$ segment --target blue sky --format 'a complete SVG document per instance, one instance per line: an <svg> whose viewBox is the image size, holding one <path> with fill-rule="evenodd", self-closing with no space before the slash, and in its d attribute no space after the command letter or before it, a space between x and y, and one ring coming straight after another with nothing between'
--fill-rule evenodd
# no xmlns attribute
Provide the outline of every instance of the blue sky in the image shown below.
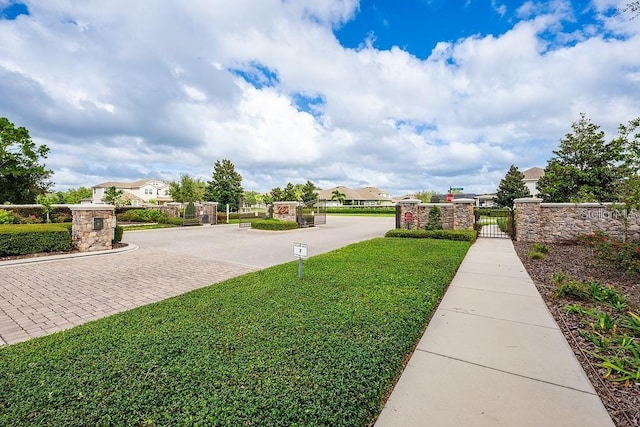
<svg viewBox="0 0 640 427"><path fill-rule="evenodd" d="M640 56L630 53L640 51L640 19L620 11L627 2L622 0L567 1L435 0L374 1L340 0L262 0L167 2L161 7L150 0L113 0L109 2L53 2L0 0L0 116L29 129L34 140L52 148L46 164L54 170L56 189L151 177L172 180L185 173L208 181L216 159L230 159L242 175L244 188L264 192L287 183L311 180L323 188L377 186L396 196L418 190L444 191L451 186L464 187L466 192L493 192L512 163L522 169L544 165L581 112L603 128L613 138L618 125L640 116Z"/></svg>

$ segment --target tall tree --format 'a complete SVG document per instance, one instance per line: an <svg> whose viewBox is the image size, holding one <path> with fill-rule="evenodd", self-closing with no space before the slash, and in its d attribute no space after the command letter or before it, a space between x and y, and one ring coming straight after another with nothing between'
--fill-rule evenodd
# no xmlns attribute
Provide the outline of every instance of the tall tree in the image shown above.
<svg viewBox="0 0 640 427"><path fill-rule="evenodd" d="M216 201L223 206L229 204L230 210L237 211L239 201L243 194L242 181L242 176L236 170L232 162L224 158L222 161L216 161L212 176L212 180L208 182L207 190L205 196L206 200Z"/></svg>
<svg viewBox="0 0 640 427"><path fill-rule="evenodd" d="M22 126L17 128L6 117L0 117L0 203L10 202L16 204L25 204L35 202L37 196L47 193L52 184L49 179L53 172L40 162L48 156L49 148L45 145L37 145L31 140L28 130Z"/></svg>
<svg viewBox="0 0 640 427"><path fill-rule="evenodd" d="M191 203L204 200L206 185L204 182L199 179L195 179L187 174L182 174L180 180L181 181L173 181L169 183L169 193L174 200L181 203Z"/></svg>
<svg viewBox="0 0 640 427"><path fill-rule="evenodd" d="M103 197L102 201L107 204L112 204L116 206L122 206L127 204L124 195L124 191L115 187L116 186L112 186L106 189Z"/></svg>
<svg viewBox="0 0 640 427"><path fill-rule="evenodd" d="M317 200L318 196L318 189L314 183L308 180L302 187L302 193L301 197L304 203L308 203Z"/></svg>
<svg viewBox="0 0 640 427"><path fill-rule="evenodd" d="M430 190L423 190L415 193L414 197L420 200L424 203L431 203L432 197L437 194L437 192Z"/></svg>
<svg viewBox="0 0 640 427"><path fill-rule="evenodd" d="M64 192L57 192L56 194L58 199L56 203L67 204L78 204L83 199L91 199L93 193L91 188L84 187L78 187L77 189L71 188Z"/></svg>
<svg viewBox="0 0 640 427"><path fill-rule="evenodd" d="M279 187L274 187L268 194L270 197L270 203L281 201L285 201L285 198L283 190Z"/></svg>
<svg viewBox="0 0 640 427"><path fill-rule="evenodd" d="M625 154L625 148L622 140L617 138L607 143L604 138L604 132L600 131L598 126L581 114L580 120L572 124L573 133L569 133L560 142L559 150L552 152L556 155L549 160L545 169L545 174L538 182L537 187L540 192L539 196L546 202L598 202L615 201L618 187L623 179L628 173L628 167L624 164Z"/></svg>
<svg viewBox="0 0 640 427"><path fill-rule="evenodd" d="M285 201L297 201L298 197L295 186L290 182L288 182L283 191L284 202Z"/></svg>
<svg viewBox="0 0 640 427"><path fill-rule="evenodd" d="M518 198L528 197L530 193L524 182L524 175L515 165L511 165L505 176L501 181L498 187L495 200L496 204L501 207L513 207L513 201Z"/></svg>

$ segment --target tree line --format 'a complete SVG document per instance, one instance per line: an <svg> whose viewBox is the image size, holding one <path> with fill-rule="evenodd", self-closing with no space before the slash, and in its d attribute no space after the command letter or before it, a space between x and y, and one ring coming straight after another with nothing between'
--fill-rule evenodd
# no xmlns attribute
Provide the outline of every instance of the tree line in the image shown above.
<svg viewBox="0 0 640 427"><path fill-rule="evenodd" d="M34 143L25 127L17 127L5 117L0 117L0 203L23 204L38 203L49 206L53 204L77 204L83 199L92 198L92 188L82 187L65 191L51 192L53 171L47 168L43 163L50 151L46 144L38 145ZM242 176L238 173L230 160L224 159L215 162L211 180L206 182L186 174L181 175L180 179L169 183L169 195L178 202L213 201L223 205L229 204L231 211L237 211L241 200L246 204L253 205L257 203L269 204L275 201L296 201L309 202L316 200L318 187L311 181L301 184L287 183L284 188L276 187L269 192L262 194L252 191L245 191L242 186ZM113 187L106 189L103 202L116 204L127 204L123 191Z"/></svg>
<svg viewBox="0 0 640 427"><path fill-rule="evenodd" d="M571 125L572 131L560 140L559 148L554 151L544 170L544 174L537 182L538 197L545 202L561 203L568 202L611 202L622 203L628 208L640 208L640 178L638 174L640 167L640 117L619 126L617 137L606 141L604 132L583 113L578 120ZM523 182L524 176L516 166L512 165L506 175L500 182L495 200L499 206L508 207L513 206L513 199L530 196L530 192Z"/></svg>

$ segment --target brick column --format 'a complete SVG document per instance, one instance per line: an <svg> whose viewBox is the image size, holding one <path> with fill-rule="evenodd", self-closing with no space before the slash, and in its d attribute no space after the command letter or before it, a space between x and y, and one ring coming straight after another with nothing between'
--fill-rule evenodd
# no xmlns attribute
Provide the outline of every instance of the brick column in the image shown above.
<svg viewBox="0 0 640 427"><path fill-rule="evenodd" d="M300 203L293 201L285 201L281 202L273 202L273 218L283 221L297 222L297 207Z"/></svg>
<svg viewBox="0 0 640 427"><path fill-rule="evenodd" d="M111 205L69 205L72 215L72 246L80 252L85 252L112 249L112 241L114 236L115 218L114 212L115 207Z"/></svg>
<svg viewBox="0 0 640 427"><path fill-rule="evenodd" d="M541 207L542 199L534 198L521 198L514 200L514 207L516 211L515 219L516 235L516 240L526 242L540 242L540 227Z"/></svg>
<svg viewBox="0 0 640 427"><path fill-rule="evenodd" d="M400 207L396 214L400 216L398 217L396 222L400 229L415 229L419 227L419 205L422 201L415 199L407 199L405 200L400 200L396 205Z"/></svg>
<svg viewBox="0 0 640 427"><path fill-rule="evenodd" d="M453 230L472 230L474 226L475 219L474 218L474 209L475 199L454 199L452 203L454 208L453 217Z"/></svg>

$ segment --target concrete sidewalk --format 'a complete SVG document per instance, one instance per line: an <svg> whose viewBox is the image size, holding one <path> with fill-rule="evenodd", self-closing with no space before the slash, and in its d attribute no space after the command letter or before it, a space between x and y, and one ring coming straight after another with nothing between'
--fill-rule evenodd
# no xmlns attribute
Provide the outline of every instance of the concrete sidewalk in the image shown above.
<svg viewBox="0 0 640 427"><path fill-rule="evenodd" d="M482 238L474 244L463 262L376 423L375 427L404 426L612 426L613 422L519 259L510 240Z"/></svg>

